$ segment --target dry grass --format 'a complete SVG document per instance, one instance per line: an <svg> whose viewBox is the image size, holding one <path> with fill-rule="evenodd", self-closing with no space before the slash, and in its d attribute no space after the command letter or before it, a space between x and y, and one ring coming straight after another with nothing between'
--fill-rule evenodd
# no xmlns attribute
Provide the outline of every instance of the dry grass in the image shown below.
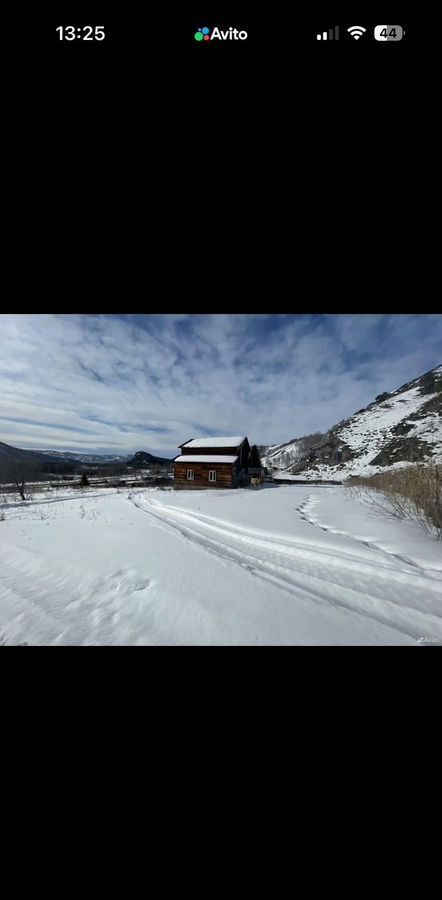
<svg viewBox="0 0 442 900"><path fill-rule="evenodd" d="M368 489L364 497L374 511L395 518L411 520L419 524L427 534L442 540L442 467L435 465L415 465L397 470L392 470L369 477L352 478L345 486L351 495L360 495L361 491Z"/></svg>

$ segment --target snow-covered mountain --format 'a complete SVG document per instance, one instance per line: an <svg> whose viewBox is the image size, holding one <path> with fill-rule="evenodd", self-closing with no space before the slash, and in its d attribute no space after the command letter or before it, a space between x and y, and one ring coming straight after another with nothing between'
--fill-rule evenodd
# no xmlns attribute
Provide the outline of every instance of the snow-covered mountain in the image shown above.
<svg viewBox="0 0 442 900"><path fill-rule="evenodd" d="M263 465L279 469L286 469L303 458L310 449L320 443L325 436L321 431L316 433L292 440L280 445L275 445L268 447L259 447Z"/></svg>
<svg viewBox="0 0 442 900"><path fill-rule="evenodd" d="M342 478L360 474L369 475L386 469L418 462L442 462L442 366L439 366L390 393L386 392L380 395L364 409L358 410L354 415L332 427L326 434L317 434L294 440L282 445L264 448L261 455L264 465L279 469L281 475L297 475L304 478Z"/></svg>
<svg viewBox="0 0 442 900"><path fill-rule="evenodd" d="M119 455L109 455L87 454L66 451L40 450L39 453L46 455L52 458L57 458L63 460L74 461L78 461L91 464L100 464L118 462L123 462L132 457Z"/></svg>

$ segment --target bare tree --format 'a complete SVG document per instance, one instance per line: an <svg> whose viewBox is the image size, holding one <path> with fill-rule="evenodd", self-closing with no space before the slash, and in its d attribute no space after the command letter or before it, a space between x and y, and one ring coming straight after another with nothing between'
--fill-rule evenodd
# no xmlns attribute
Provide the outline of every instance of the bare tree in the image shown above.
<svg viewBox="0 0 442 900"><path fill-rule="evenodd" d="M29 483L37 474L37 470L24 461L18 460L17 461L9 463L3 472L2 475L4 481L15 486L18 494L22 501L28 501L32 495L32 490Z"/></svg>

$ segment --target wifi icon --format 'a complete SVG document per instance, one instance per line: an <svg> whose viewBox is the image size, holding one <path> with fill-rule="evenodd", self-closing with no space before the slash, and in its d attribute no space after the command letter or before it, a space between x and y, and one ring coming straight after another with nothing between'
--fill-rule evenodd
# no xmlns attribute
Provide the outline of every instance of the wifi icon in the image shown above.
<svg viewBox="0 0 442 900"><path fill-rule="evenodd" d="M350 35L356 40L360 40L359 39L366 31L366 29L362 26L350 26L347 30Z"/></svg>

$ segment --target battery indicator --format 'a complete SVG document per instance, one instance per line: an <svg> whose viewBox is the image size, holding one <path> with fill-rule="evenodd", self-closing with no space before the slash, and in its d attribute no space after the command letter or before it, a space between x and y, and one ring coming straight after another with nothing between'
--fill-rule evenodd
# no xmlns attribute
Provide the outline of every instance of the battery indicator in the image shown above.
<svg viewBox="0 0 442 900"><path fill-rule="evenodd" d="M377 41L381 41L396 42L402 40L404 31L401 25L377 25L374 30L374 36Z"/></svg>

